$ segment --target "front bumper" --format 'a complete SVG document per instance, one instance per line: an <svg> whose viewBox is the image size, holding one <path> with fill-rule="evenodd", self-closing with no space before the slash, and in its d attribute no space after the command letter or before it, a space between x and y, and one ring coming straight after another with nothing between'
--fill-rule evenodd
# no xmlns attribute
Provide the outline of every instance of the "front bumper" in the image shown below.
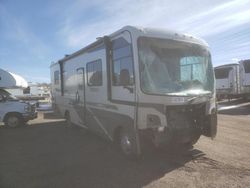
<svg viewBox="0 0 250 188"><path fill-rule="evenodd" d="M28 113L22 114L23 116L24 121L27 121L32 120L37 118L38 114L37 112L31 112L33 113Z"/></svg>
<svg viewBox="0 0 250 188"><path fill-rule="evenodd" d="M170 144L192 144L196 142L199 138L202 135L213 138L216 136L217 128L217 115L215 107L211 111L208 115L208 108L206 103L202 103L200 104L189 105L175 106L168 106L166 110L167 125L165 126L145 129L140 131L142 137L146 137L146 139L152 140L156 146L161 145Z"/></svg>
<svg viewBox="0 0 250 188"><path fill-rule="evenodd" d="M179 131L175 131L171 130L166 127L165 126L164 130L159 132L157 129L145 130L140 131L140 135L143 141L144 139L149 140L153 145L157 147L161 146L181 145L185 144L192 143L198 139L200 137L201 133L198 129L184 129Z"/></svg>

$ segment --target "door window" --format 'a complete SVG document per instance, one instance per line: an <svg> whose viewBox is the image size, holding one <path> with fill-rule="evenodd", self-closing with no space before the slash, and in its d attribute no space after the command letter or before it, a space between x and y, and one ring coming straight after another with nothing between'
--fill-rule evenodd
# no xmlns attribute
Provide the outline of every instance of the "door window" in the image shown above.
<svg viewBox="0 0 250 188"><path fill-rule="evenodd" d="M114 86L119 86L123 85L121 83L120 76L122 71L127 70L129 73L130 80L129 81L129 85L133 85L134 83L133 68L132 55L132 51L131 46L123 37L113 40L112 45L113 54L112 59L113 63L112 84Z"/></svg>

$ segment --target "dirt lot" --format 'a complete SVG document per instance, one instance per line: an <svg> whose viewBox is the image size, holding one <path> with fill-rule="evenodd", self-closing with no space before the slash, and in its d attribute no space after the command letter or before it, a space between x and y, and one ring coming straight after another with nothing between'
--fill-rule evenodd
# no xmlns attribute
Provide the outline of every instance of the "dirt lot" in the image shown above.
<svg viewBox="0 0 250 188"><path fill-rule="evenodd" d="M43 187L47 188L100 187L114 188L123 187L228 187L250 187L250 104L246 103L238 105L238 102L222 103L219 106L225 106L230 105L234 107L220 111L219 118L218 134L215 140L211 140L203 136L192 150L184 152L176 151L165 151L157 152L144 158L138 162L126 160L114 149L112 145L93 135L80 128L75 127L71 128L66 127L64 121L57 119L38 119L29 123L29 125L14 129L9 129L0 125L0 187L3 188L36 188Z"/></svg>

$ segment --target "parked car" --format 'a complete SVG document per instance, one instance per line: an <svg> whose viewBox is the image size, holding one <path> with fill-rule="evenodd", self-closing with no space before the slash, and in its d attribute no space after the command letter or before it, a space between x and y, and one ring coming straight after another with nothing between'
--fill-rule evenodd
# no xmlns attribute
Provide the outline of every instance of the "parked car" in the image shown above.
<svg viewBox="0 0 250 188"><path fill-rule="evenodd" d="M10 93L3 89L0 89L0 121L5 123L6 126L12 127L16 127L21 125L29 121L30 120L37 118L36 106L33 104L21 101L11 95Z"/></svg>

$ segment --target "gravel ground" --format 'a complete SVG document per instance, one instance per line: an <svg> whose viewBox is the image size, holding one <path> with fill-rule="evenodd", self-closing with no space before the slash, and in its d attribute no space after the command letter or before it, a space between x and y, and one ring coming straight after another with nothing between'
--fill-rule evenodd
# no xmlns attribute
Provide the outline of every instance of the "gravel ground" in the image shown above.
<svg viewBox="0 0 250 188"><path fill-rule="evenodd" d="M37 188L42 187L46 188L105 187L109 188L128 187L200 187L250 187L250 105L246 104L238 108L220 111L217 137L213 140L203 137L199 141L192 150L186 151L178 151L168 150L149 154L140 161L128 161L109 143L77 127L68 128L62 120L58 119L48 119L44 120L40 118L31 122L26 126L14 129L9 129L0 125L0 188Z"/></svg>

